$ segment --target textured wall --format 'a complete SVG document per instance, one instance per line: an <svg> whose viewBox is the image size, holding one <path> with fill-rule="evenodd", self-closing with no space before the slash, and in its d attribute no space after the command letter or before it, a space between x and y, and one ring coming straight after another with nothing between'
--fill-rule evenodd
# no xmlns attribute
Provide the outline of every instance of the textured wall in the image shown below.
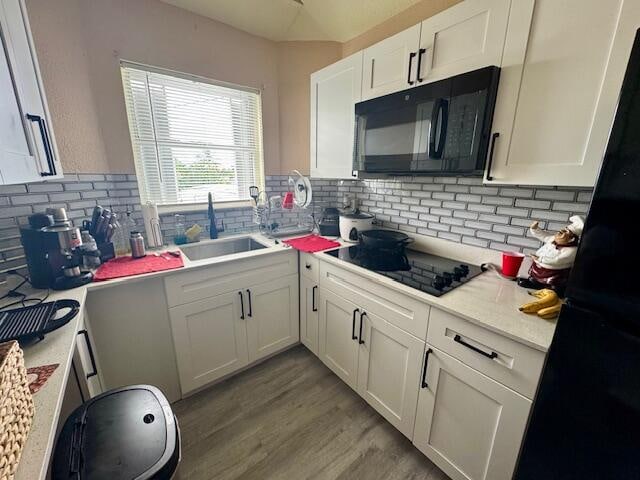
<svg viewBox="0 0 640 480"><path fill-rule="evenodd" d="M530 252L539 247L540 242L528 234L527 227L535 220L540 220L542 227L557 230L566 226L569 217L574 214L586 215L593 189L566 187L494 186L483 186L480 178L433 177L398 177L386 179L346 181L337 188L339 198L347 192L357 195L363 210L373 213L385 228L399 229L408 233L415 233L497 250L514 250Z"/></svg>

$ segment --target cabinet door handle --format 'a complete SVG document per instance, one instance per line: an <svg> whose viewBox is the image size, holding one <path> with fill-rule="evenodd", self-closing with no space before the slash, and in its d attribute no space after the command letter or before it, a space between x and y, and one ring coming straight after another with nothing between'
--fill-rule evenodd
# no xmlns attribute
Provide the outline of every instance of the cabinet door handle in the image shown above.
<svg viewBox="0 0 640 480"><path fill-rule="evenodd" d="M423 56L427 49L425 48L420 48L418 53L417 72L416 79L417 77L417 82L419 83L423 82L424 79L420 76L422 60Z"/></svg>
<svg viewBox="0 0 640 480"><path fill-rule="evenodd" d="M414 57L417 55L416 52L411 52L409 56L409 61L408 72L407 83L410 85L414 85L415 82L412 80L411 75L412 66Z"/></svg>
<svg viewBox="0 0 640 480"><path fill-rule="evenodd" d="M312 310L313 312L317 312L318 310L316 304L316 291L318 287L317 286L313 286L312 291Z"/></svg>
<svg viewBox="0 0 640 480"><path fill-rule="evenodd" d="M366 312L363 311L360 315L360 324L359 329L358 344L363 344L365 343L363 339L362 341L362 333L363 325L364 321L363 320L366 315L367 315Z"/></svg>
<svg viewBox="0 0 640 480"><path fill-rule="evenodd" d="M423 367L421 386L423 388L428 388L428 384L426 380L427 371L429 355L434 351L430 348L428 348L425 354L424 366Z"/></svg>
<svg viewBox="0 0 640 480"><path fill-rule="evenodd" d="M248 305L249 309L248 313L248 317L252 317L252 301L251 292L248 288L246 291L248 294Z"/></svg>
<svg viewBox="0 0 640 480"><path fill-rule="evenodd" d="M491 175L491 171L493 159L496 140L500 136L500 132L495 132L492 136L489 154L487 162L486 177L485 177L487 181L493 181L493 176Z"/></svg>
<svg viewBox="0 0 640 480"><path fill-rule="evenodd" d="M357 336L356 338L355 331L356 315L359 311L359 309L357 308L353 311L352 318L352 340L357 340L358 338Z"/></svg>
<svg viewBox="0 0 640 480"><path fill-rule="evenodd" d="M42 139L49 171L47 172L40 172L40 176L53 176L57 173L53 156L53 152L49 135L45 120L41 116L37 115L30 114L26 114L26 117L29 121L38 123L40 134Z"/></svg>
<svg viewBox="0 0 640 480"><path fill-rule="evenodd" d="M307 263L305 265L306 270L307 269L311 269L311 265Z"/></svg>
<svg viewBox="0 0 640 480"><path fill-rule="evenodd" d="M240 319L244 320L245 319L244 304L243 296L242 292L238 292L238 293L240 297L241 308L241 312Z"/></svg>
<svg viewBox="0 0 640 480"><path fill-rule="evenodd" d="M463 340L462 339L460 335L456 334L454 337L454 341L488 358L493 359L497 357L498 355L496 352L492 351L488 353L468 343Z"/></svg>
<svg viewBox="0 0 640 480"><path fill-rule="evenodd" d="M91 362L92 372L86 374L86 378L88 379L92 377L97 375L97 368L91 342L89 336L88 331L85 329L78 331L78 335L83 335L85 339L86 344Z"/></svg>

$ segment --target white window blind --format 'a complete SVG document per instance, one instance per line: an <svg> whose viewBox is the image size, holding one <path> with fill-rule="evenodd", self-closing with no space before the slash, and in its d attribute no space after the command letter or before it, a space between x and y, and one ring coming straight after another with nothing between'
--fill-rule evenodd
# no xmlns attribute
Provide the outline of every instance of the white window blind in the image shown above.
<svg viewBox="0 0 640 480"><path fill-rule="evenodd" d="M149 69L124 62L121 67L126 105L141 198L143 202L152 201L160 205L200 203L207 202L207 194L211 191L216 202L248 200L250 185L263 186L261 100L259 91L217 84L200 78Z"/></svg>

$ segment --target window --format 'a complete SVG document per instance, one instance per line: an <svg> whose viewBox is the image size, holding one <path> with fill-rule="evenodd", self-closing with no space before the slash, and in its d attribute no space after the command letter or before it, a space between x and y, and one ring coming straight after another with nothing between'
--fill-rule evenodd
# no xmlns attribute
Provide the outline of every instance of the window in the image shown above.
<svg viewBox="0 0 640 480"><path fill-rule="evenodd" d="M159 205L172 205L205 203L210 191L217 202L249 200L249 186L256 185L262 189L263 183L261 104L260 92L252 89L217 83L201 78L122 62L121 68L128 119L141 198L142 202L152 201Z"/></svg>

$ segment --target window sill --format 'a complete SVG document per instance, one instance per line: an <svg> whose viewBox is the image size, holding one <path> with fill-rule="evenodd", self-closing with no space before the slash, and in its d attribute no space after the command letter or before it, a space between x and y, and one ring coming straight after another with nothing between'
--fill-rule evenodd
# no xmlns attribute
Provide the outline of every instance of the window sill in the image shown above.
<svg viewBox="0 0 640 480"><path fill-rule="evenodd" d="M158 205L158 213L161 215L186 213L207 211L208 207L208 203L200 203L196 204L168 205ZM241 201L214 202L214 209L217 211L242 208L250 208L254 205L252 200L245 200Z"/></svg>

